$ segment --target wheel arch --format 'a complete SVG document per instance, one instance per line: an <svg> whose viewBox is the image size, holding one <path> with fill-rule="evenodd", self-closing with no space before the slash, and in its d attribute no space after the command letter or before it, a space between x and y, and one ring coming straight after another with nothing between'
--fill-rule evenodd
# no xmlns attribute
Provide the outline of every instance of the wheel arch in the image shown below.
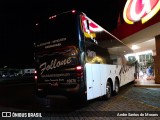
<svg viewBox="0 0 160 120"><path fill-rule="evenodd" d="M115 77L115 83L117 79L117 81L120 88L120 80L118 76Z"/></svg>

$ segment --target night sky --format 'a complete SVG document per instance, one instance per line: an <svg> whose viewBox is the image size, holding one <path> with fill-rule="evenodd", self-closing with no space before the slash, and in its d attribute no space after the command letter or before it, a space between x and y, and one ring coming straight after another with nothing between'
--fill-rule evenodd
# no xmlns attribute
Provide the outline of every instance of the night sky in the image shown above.
<svg viewBox="0 0 160 120"><path fill-rule="evenodd" d="M116 28L119 11L119 4L121 0L79 0L79 2L77 2L78 0L39 0L5 0L5 2L0 2L0 57L0 68L6 66L13 68L25 68L32 67L33 65L33 47L34 39L33 34L34 29L33 28L37 20L44 16L53 15L62 12L74 9L76 9L85 13L90 18L106 29L106 30L111 31Z"/></svg>

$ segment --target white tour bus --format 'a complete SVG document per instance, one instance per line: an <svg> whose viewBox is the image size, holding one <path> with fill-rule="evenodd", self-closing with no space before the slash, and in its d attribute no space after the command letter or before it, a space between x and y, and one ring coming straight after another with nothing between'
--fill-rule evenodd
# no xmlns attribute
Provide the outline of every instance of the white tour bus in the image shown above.
<svg viewBox="0 0 160 120"><path fill-rule="evenodd" d="M126 60L125 55L133 52L119 40L107 31L101 27L89 18L82 12L72 10L46 18L39 20L35 27L36 34L35 45L35 67L37 71L35 75L36 87L36 92L38 96L44 97L48 95L63 95L85 101L100 97L106 99L110 98L114 94L118 93L120 87L134 80L135 67Z"/></svg>

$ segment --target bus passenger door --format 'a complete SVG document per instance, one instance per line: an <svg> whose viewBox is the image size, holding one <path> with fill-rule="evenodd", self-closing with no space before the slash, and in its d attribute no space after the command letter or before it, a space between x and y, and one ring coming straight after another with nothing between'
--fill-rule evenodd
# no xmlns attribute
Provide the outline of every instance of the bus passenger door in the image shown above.
<svg viewBox="0 0 160 120"><path fill-rule="evenodd" d="M101 95L105 93L102 93L103 89L102 85L104 85L101 80L103 77L101 79L101 74L102 76L101 72L103 73L103 71L101 71L103 69L100 69L100 64L86 64L86 77L87 83L86 81L87 85L87 100L93 99L98 97L103 96Z"/></svg>
<svg viewBox="0 0 160 120"><path fill-rule="evenodd" d="M94 98L93 95L93 85L92 72L92 64L88 64L87 62L86 67L86 82L87 86L86 84L87 88L87 100L93 99Z"/></svg>
<svg viewBox="0 0 160 120"><path fill-rule="evenodd" d="M101 78L100 74L101 76L100 72L101 74L100 68L100 64L92 64L92 72L93 86L93 97L96 98L100 96L101 96L102 92L101 91Z"/></svg>

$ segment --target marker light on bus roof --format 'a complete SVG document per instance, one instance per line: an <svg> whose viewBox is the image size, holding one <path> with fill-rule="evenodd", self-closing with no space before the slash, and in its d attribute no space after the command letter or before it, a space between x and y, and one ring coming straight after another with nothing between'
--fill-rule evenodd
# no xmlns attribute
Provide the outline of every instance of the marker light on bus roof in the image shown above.
<svg viewBox="0 0 160 120"><path fill-rule="evenodd" d="M50 16L49 18L50 20L57 17L56 16L55 14L54 16Z"/></svg>
<svg viewBox="0 0 160 120"><path fill-rule="evenodd" d="M72 10L72 13L75 13L76 11L77 10Z"/></svg>

